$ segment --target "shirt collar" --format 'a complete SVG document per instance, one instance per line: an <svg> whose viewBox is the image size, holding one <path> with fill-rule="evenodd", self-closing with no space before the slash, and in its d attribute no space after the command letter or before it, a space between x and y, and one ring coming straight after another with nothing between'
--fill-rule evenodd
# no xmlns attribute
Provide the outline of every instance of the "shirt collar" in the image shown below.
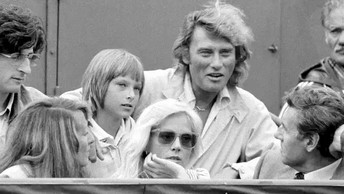
<svg viewBox="0 0 344 194"><path fill-rule="evenodd" d="M98 125L94 119L90 119L92 120L90 121L92 125L92 131L99 141L104 140L102 139L110 138L114 139L114 137L113 136L109 134Z"/></svg>
<svg viewBox="0 0 344 194"><path fill-rule="evenodd" d="M340 163L341 161L341 159L338 159L338 160L332 163L331 164L317 170L304 174L304 179L307 180L330 180L332 177L336 169Z"/></svg>
<svg viewBox="0 0 344 194"><path fill-rule="evenodd" d="M12 107L14 100L14 93L10 93L9 95L9 99L6 107L4 111L0 112L0 116L2 116L6 114L7 112L9 116L12 109Z"/></svg>
<svg viewBox="0 0 344 194"><path fill-rule="evenodd" d="M103 142L104 143L109 143L114 145L117 146L121 143L123 138L128 134L133 127L134 123L134 120L130 117L129 117L125 119L122 119L121 125L115 137L109 134L96 123L94 119L91 119L91 123L93 127L92 126L92 131L99 141Z"/></svg>

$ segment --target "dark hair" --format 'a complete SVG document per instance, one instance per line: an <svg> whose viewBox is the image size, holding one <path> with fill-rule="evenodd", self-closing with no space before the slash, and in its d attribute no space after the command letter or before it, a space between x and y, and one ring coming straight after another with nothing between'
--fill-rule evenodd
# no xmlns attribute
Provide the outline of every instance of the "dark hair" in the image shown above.
<svg viewBox="0 0 344 194"><path fill-rule="evenodd" d="M39 17L32 15L30 9L24 9L20 7L13 5L5 6L0 4L0 52L2 53L9 54L19 52L24 49L33 48L34 53L40 53L43 49L45 42L45 35L43 27L42 22Z"/></svg>
<svg viewBox="0 0 344 194"><path fill-rule="evenodd" d="M327 157L331 156L329 152L329 147L333 140L333 137L336 130L338 128L344 123L344 100L342 94L333 90L329 88L314 86L309 87L297 88L291 92L285 97L286 101L290 107L296 109L298 113L298 117L297 130L301 134L300 138L306 137L318 132L320 139L318 143L317 148L323 156Z"/></svg>

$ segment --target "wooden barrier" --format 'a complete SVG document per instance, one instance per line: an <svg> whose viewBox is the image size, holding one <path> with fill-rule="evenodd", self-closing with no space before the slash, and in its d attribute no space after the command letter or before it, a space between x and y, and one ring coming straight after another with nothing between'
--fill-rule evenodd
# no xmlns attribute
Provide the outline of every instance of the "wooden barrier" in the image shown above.
<svg viewBox="0 0 344 194"><path fill-rule="evenodd" d="M292 180L234 180L227 181L219 180L213 180L203 181L160 179L146 179L124 180L102 179L40 179L0 179L0 193L23 193L27 194L40 193L98 193L102 194L127 193L169 193L173 194L192 193L198 194L213 193L229 193L252 193L256 194L265 193L278 193L282 194L297 193L317 193L321 194L340 193L344 193L344 181L314 181Z"/></svg>

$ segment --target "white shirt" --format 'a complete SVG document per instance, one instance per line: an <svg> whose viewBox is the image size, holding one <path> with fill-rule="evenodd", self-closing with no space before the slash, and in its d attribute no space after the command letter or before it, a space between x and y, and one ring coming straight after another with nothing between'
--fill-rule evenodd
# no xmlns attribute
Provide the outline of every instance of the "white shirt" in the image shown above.
<svg viewBox="0 0 344 194"><path fill-rule="evenodd" d="M135 122L130 116L129 118L123 119L120 127L115 138L109 134L103 129L92 119L91 123L93 127L91 129L93 133L97 138L99 142L104 157L104 161L98 160L94 163L89 163L88 167L87 167L91 178L108 178L113 175L121 163L121 152L125 147L127 142L127 138L129 133L133 127Z"/></svg>
<svg viewBox="0 0 344 194"><path fill-rule="evenodd" d="M6 136L8 128L9 120L9 116L11 112L11 108L14 100L14 95L12 94L10 94L11 96L9 101L8 102L7 106L4 111L0 112L0 150L2 150L4 148L6 140Z"/></svg>
<svg viewBox="0 0 344 194"><path fill-rule="evenodd" d="M307 180L330 180L332 177L335 171L339 165L342 159L338 159L338 160L329 165L314 171L304 174L304 179Z"/></svg>
<svg viewBox="0 0 344 194"><path fill-rule="evenodd" d="M224 87L219 93L213 106L212 107L208 117L206 123L204 123L204 127L202 131L201 137L203 138L209 128L210 125L215 118L218 113L219 113L220 109L224 108L228 106L230 101L230 96L227 87ZM184 96L185 100L181 99L178 99L188 103L191 107L195 107L196 101L191 84L190 74L185 74L184 91L185 95Z"/></svg>

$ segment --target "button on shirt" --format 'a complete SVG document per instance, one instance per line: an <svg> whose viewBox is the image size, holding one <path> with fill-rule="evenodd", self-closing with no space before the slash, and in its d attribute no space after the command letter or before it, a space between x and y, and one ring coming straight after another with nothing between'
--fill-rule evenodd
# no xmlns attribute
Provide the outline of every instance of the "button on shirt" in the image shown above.
<svg viewBox="0 0 344 194"><path fill-rule="evenodd" d="M97 138L102 149L102 153L104 157L104 161L98 160L94 163L90 163L88 166L89 173L91 178L108 178L112 176L115 172L121 163L121 152L126 145L128 135L132 128L134 124L134 120L130 117L126 119L123 119L120 127L115 138L104 130L92 119L91 123L93 127L91 129L94 134Z"/></svg>

